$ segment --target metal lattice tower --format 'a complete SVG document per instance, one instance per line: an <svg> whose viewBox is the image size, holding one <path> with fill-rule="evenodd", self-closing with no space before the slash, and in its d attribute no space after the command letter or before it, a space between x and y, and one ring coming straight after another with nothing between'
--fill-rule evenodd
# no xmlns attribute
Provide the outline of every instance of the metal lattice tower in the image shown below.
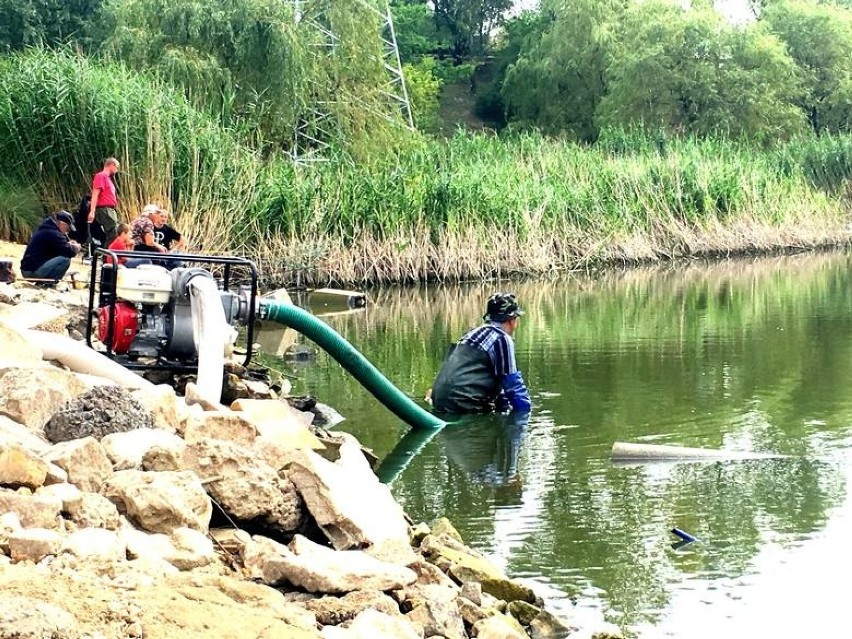
<svg viewBox="0 0 852 639"><path fill-rule="evenodd" d="M405 126L414 130L413 117L399 53L389 0L348 0L355 6L366 8L380 19L380 34L383 50L380 62L385 70L385 79L377 89L387 99L389 104L396 105ZM292 157L298 164L325 160L324 151L328 149L330 140L337 139L340 134L333 107L334 102L318 100L296 128ZM331 27L321 3L316 3L309 0L288 0L293 4L296 28L313 30L325 50L332 50L339 45L341 36ZM356 97L350 97L351 103L393 123L399 123L398 119L385 112L378 112L374 106ZM317 87L316 95L328 95L327 87Z"/></svg>

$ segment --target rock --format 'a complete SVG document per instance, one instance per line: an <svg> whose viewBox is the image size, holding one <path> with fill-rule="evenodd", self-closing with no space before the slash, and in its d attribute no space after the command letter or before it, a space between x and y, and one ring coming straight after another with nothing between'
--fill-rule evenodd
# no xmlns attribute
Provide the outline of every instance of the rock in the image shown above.
<svg viewBox="0 0 852 639"><path fill-rule="evenodd" d="M356 441L350 439L341 447L339 460L335 463L330 462L310 450L294 451L286 474L294 484L309 511L335 548L341 550L366 547L373 556L405 565L416 559L408 539L408 524L402 509L392 496L388 487L380 482L370 468Z"/></svg>
<svg viewBox="0 0 852 639"><path fill-rule="evenodd" d="M74 617L65 610L37 599L8 594L0 598L0 637L12 639L76 639L79 635Z"/></svg>
<svg viewBox="0 0 852 639"><path fill-rule="evenodd" d="M289 583L311 592L342 593L358 590L393 590L413 583L416 578L415 573L407 568L380 561L361 551L336 551L316 544L297 534L288 547L258 535L253 538L255 542L247 547L244 562L251 575L269 585Z"/></svg>
<svg viewBox="0 0 852 639"><path fill-rule="evenodd" d="M62 468L51 462L46 462L47 468L47 472L44 485L47 486L58 484L64 484L68 482L68 473Z"/></svg>
<svg viewBox="0 0 852 639"><path fill-rule="evenodd" d="M457 604L459 612L465 624L472 627L481 620L500 613L494 609L485 609L476 604L472 601L466 598L460 596L457 600Z"/></svg>
<svg viewBox="0 0 852 639"><path fill-rule="evenodd" d="M222 396L221 397L222 403L227 405L236 400L242 398L246 398L250 395L248 389L244 381L236 374L226 372L223 382Z"/></svg>
<svg viewBox="0 0 852 639"><path fill-rule="evenodd" d="M5 361L11 363L19 362L22 363L40 363L42 360L42 351L36 344L25 337L23 333L0 321L0 344L3 344L3 352L2 356Z"/></svg>
<svg viewBox="0 0 852 639"><path fill-rule="evenodd" d="M47 420L67 403L85 390L85 386L70 372L51 367L37 369L25 368L7 368L0 375L0 413L19 423L27 426L40 434Z"/></svg>
<svg viewBox="0 0 852 639"><path fill-rule="evenodd" d="M366 609L374 609L389 615L398 616L400 612L397 603L384 593L376 591L353 591L341 597L334 597L326 596L306 602L305 607L315 614L317 623L321 625L339 625L354 618Z"/></svg>
<svg viewBox="0 0 852 639"><path fill-rule="evenodd" d="M59 443L54 445L45 456L45 460L55 464L67 472L67 481L85 492L98 492L104 482L113 472L113 467L102 446L92 437Z"/></svg>
<svg viewBox="0 0 852 639"><path fill-rule="evenodd" d="M172 451L177 458L181 457L186 447L185 442L179 437L171 432L154 428L141 428L139 429L107 435L100 441L115 470L123 470L142 469L144 455L150 450L155 447Z"/></svg>
<svg viewBox="0 0 852 639"><path fill-rule="evenodd" d="M479 606L483 606L482 588L481 583L470 581L464 583L461 588L461 596L469 600Z"/></svg>
<svg viewBox="0 0 852 639"><path fill-rule="evenodd" d="M311 423L315 426L328 429L331 428L347 419L336 410L330 406L318 402L309 412L315 416Z"/></svg>
<svg viewBox="0 0 852 639"><path fill-rule="evenodd" d="M94 493L81 493L79 502L73 502L64 508L71 521L83 528L102 528L110 530L118 530L121 524L121 519L116 505L104 496Z"/></svg>
<svg viewBox="0 0 852 639"><path fill-rule="evenodd" d="M409 540L412 546L417 547L427 535L431 534L431 530L425 522L421 522L409 529Z"/></svg>
<svg viewBox="0 0 852 639"><path fill-rule="evenodd" d="M132 559L167 562L179 570L190 570L208 565L216 561L216 555L212 541L202 533L189 528L178 528L169 535L160 533L150 534L134 529L123 530L120 535L127 548L127 555Z"/></svg>
<svg viewBox="0 0 852 639"><path fill-rule="evenodd" d="M136 525L147 531L169 533L177 528L188 527L207 532L212 512L212 504L197 476L191 472L151 472L127 470L116 472L106 481L101 492L115 504L120 512L125 515Z"/></svg>
<svg viewBox="0 0 852 639"><path fill-rule="evenodd" d="M8 536L21 530L22 528L18 515L13 512L8 512L0 515L0 559L8 559L5 555L9 553L8 540Z"/></svg>
<svg viewBox="0 0 852 639"><path fill-rule="evenodd" d="M416 582L414 584L393 593L395 598L400 602L400 608L404 611L408 612L425 603L430 602L435 602L448 604L454 601L458 595L459 591L458 587L454 584L450 587L433 584L423 584Z"/></svg>
<svg viewBox="0 0 852 639"><path fill-rule="evenodd" d="M47 475L47 464L34 454L24 448L17 446L1 446L0 451L0 485L16 487L23 486L34 489L43 485Z"/></svg>
<svg viewBox="0 0 852 639"><path fill-rule="evenodd" d="M151 388L135 390L130 393L134 399L151 413L154 427L163 430L173 433L178 431L182 420L182 405L185 410L184 402L177 395L174 389L169 384L161 384Z"/></svg>
<svg viewBox="0 0 852 639"><path fill-rule="evenodd" d="M211 564L216 560L216 552L212 541L205 534L190 528L178 528L172 532L170 540L175 551L164 559L181 570L190 570Z"/></svg>
<svg viewBox="0 0 852 639"><path fill-rule="evenodd" d="M423 628L424 636L429 637L439 635L451 639L466 639L464 623L457 606L454 601L426 601L405 615L414 626Z"/></svg>
<svg viewBox="0 0 852 639"><path fill-rule="evenodd" d="M8 538L8 543L11 557L13 562L25 561L40 562L45 556L57 554L62 540L60 534L54 530L50 530L43 528L28 528L11 533Z"/></svg>
<svg viewBox="0 0 852 639"><path fill-rule="evenodd" d="M185 394L184 399L187 405L197 405L206 411L220 411L224 407L220 404L212 402L203 396L196 385L190 382L186 384L184 391Z"/></svg>
<svg viewBox="0 0 852 639"><path fill-rule="evenodd" d="M523 601L510 601L507 606L507 613L513 617L523 626L529 626L533 619L537 617L542 611L539 607L533 605Z"/></svg>
<svg viewBox="0 0 852 639"><path fill-rule="evenodd" d="M432 584L450 588L458 589L458 585L442 571L436 566L419 557L415 562L410 563L408 567L415 571L418 576L417 583L422 584ZM477 597L474 601L480 601ZM463 587L461 592L465 592Z"/></svg>
<svg viewBox="0 0 852 639"><path fill-rule="evenodd" d="M159 446L154 446L143 454L142 461L142 469L146 471L177 471L182 469L184 465L184 459L185 447L179 451L171 448L163 448Z"/></svg>
<svg viewBox="0 0 852 639"><path fill-rule="evenodd" d="M16 422L4 415L0 415L0 446L19 446L37 455L43 455L50 447L50 443L40 434L23 425Z"/></svg>
<svg viewBox="0 0 852 639"><path fill-rule="evenodd" d="M530 621L529 625L530 631L530 636L534 639L561 639L577 631L578 628L567 622L560 619L546 611L540 610Z"/></svg>
<svg viewBox="0 0 852 639"><path fill-rule="evenodd" d="M209 411L189 418L186 422L184 434L184 438L188 444L214 439L222 440L238 444L249 446L253 443L258 434L256 426L238 412L230 411Z"/></svg>
<svg viewBox="0 0 852 639"><path fill-rule="evenodd" d="M529 639L527 634L514 618L503 614L495 614L476 623L473 627L473 631L476 635L478 639Z"/></svg>
<svg viewBox="0 0 852 639"><path fill-rule="evenodd" d="M4 304L15 305L20 302L20 292L10 284L16 280L15 272L11 269L11 258L0 258L0 303Z"/></svg>
<svg viewBox="0 0 852 639"><path fill-rule="evenodd" d="M431 532L435 537L445 534L451 537L461 543L465 543L460 534L448 519L444 517L442 517L433 522L431 528Z"/></svg>
<svg viewBox="0 0 852 639"><path fill-rule="evenodd" d="M83 498L83 493L76 486L66 483L62 483L42 487L37 489L35 495L45 497L50 499L59 500L62 504L61 510L66 513L76 508L79 508Z"/></svg>
<svg viewBox="0 0 852 639"><path fill-rule="evenodd" d="M421 552L431 561L437 564L441 561L447 562L449 575L461 583L472 581L480 583L483 592L506 601L523 600L531 603L537 601L532 589L510 579L480 554L466 547L449 534L436 535L434 533L426 537L421 545Z"/></svg>
<svg viewBox="0 0 852 639"><path fill-rule="evenodd" d="M272 400L277 400L277 394L264 382L257 380L245 379L244 382L247 392L246 399Z"/></svg>
<svg viewBox="0 0 852 639"><path fill-rule="evenodd" d="M15 513L18 517L21 524L24 528L58 528L61 518L62 502L58 499L39 496L22 495L8 490L0 490L0 513Z"/></svg>
<svg viewBox="0 0 852 639"><path fill-rule="evenodd" d="M624 634L618 626L607 622L599 622L587 630L591 639L624 639Z"/></svg>
<svg viewBox="0 0 852 639"><path fill-rule="evenodd" d="M56 443L91 437L101 440L107 434L125 432L140 428L153 428L153 416L125 388L97 386L68 403L52 416L44 428L45 435L49 441Z"/></svg>
<svg viewBox="0 0 852 639"><path fill-rule="evenodd" d="M83 560L90 561L117 561L126 559L126 547L116 532L99 528L82 528L68 535L62 543L61 550Z"/></svg>
<svg viewBox="0 0 852 639"><path fill-rule="evenodd" d="M307 428L290 406L286 403L275 400L263 400L241 399L232 403L231 408L240 413L255 425L260 436L264 437L266 441L276 443L286 450L305 448L316 450L322 450L324 446Z"/></svg>
<svg viewBox="0 0 852 639"><path fill-rule="evenodd" d="M228 576L202 574L192 578L195 584L206 589L218 591L233 601L250 606L252 609L268 611L292 626L315 633L317 624L314 615L299 605L287 601L282 593L267 586ZM289 635L281 635L281 639L289 639Z"/></svg>
<svg viewBox="0 0 852 639"><path fill-rule="evenodd" d="M404 618L386 614L376 610L369 609L360 613L347 629L330 626L323 628L322 635L323 639L421 639L422 635L409 623Z"/></svg>
<svg viewBox="0 0 852 639"><path fill-rule="evenodd" d="M285 533L295 531L301 522L302 512L301 502L289 479L279 477L275 470L253 455L251 450L226 441L212 439L194 443L188 446L184 458L186 468L196 473L205 483L205 488L227 514L239 522L260 524L272 530Z"/></svg>

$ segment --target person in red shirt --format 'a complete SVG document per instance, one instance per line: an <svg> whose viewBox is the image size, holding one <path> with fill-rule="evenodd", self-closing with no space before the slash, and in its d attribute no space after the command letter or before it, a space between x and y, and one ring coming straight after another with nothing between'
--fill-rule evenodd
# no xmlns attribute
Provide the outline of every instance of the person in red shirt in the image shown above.
<svg viewBox="0 0 852 639"><path fill-rule="evenodd" d="M117 234L118 218L117 210L118 200L115 185L112 178L119 170L120 165L117 159L112 157L105 160L102 171L94 175L92 186L90 209L87 222L91 223L97 220L102 226L106 236L106 243L110 244L115 238Z"/></svg>
<svg viewBox="0 0 852 639"><path fill-rule="evenodd" d="M109 250L120 251L131 251L134 247L134 242L131 236L129 225L122 223L117 226L117 235L113 242L108 246ZM134 268L142 264L152 264L151 260L140 258L134 258L116 257L120 266L124 266L128 268ZM112 264L112 258L108 256L104 259L106 264Z"/></svg>

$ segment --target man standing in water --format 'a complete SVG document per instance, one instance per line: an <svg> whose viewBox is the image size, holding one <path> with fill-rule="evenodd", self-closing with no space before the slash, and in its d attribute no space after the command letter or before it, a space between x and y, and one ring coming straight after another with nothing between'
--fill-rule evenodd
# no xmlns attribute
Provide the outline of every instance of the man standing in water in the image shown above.
<svg viewBox="0 0 852 639"><path fill-rule="evenodd" d="M517 328L520 316L524 314L512 293L497 293L488 300L486 313L483 317L485 324L468 332L452 347L439 372L432 387L432 399L435 412L454 414L505 412L510 409L516 412L529 412L531 408L530 395L516 363L512 335Z"/></svg>
<svg viewBox="0 0 852 639"><path fill-rule="evenodd" d="M116 237L116 230L119 222L117 212L118 199L115 185L112 178L119 171L120 165L116 158L111 157L105 160L102 171L94 175L92 186L91 199L88 220L90 224L96 221L103 227L106 245L110 244Z"/></svg>

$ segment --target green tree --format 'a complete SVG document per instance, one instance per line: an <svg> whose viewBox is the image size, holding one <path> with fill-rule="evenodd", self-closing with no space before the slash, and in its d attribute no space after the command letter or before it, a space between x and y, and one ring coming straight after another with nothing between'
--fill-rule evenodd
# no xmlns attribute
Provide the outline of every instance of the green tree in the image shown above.
<svg viewBox="0 0 852 639"><path fill-rule="evenodd" d="M613 27L622 11L624 0L542 0L541 37L528 39L517 60L507 71L502 93L508 116L520 126L536 127L547 133L568 133L579 140L592 141L598 136L594 113L607 90L606 75L609 44Z"/></svg>
<svg viewBox="0 0 852 639"><path fill-rule="evenodd" d="M416 65L406 64L403 69L415 124L420 131L433 132L438 131L439 119L439 96L442 84L439 78L434 73L436 63L434 58L426 56Z"/></svg>
<svg viewBox="0 0 852 639"><path fill-rule="evenodd" d="M706 135L717 134L737 136L788 136L802 130L803 118L795 103L801 94L796 67L780 41L758 24L743 28L730 25L721 15L711 9L684 9L681 5L663 0L633 4L625 13L616 42L609 50L607 69L608 90L597 108L598 125L622 127L639 124L676 133Z"/></svg>
<svg viewBox="0 0 852 639"><path fill-rule="evenodd" d="M73 41L83 44L87 42L85 35L88 26L102 4L102 0L0 0L0 52L20 49L41 44L52 46Z"/></svg>
<svg viewBox="0 0 852 639"><path fill-rule="evenodd" d="M434 54L443 47L435 24L434 13L424 0L393 0L390 5L393 17L396 37L401 59L405 63L417 63L423 56Z"/></svg>
<svg viewBox="0 0 852 639"><path fill-rule="evenodd" d="M433 0L434 16L439 32L446 33L450 47L450 52L457 62L483 53L487 48L491 34L504 22L506 14L513 5L512 0Z"/></svg>
<svg viewBox="0 0 852 639"><path fill-rule="evenodd" d="M848 132L852 130L852 9L832 4L817 4L795 0L772 2L764 11L761 22L785 43L790 54L799 66L806 90L799 103L807 115L810 124L814 131Z"/></svg>
<svg viewBox="0 0 852 639"><path fill-rule="evenodd" d="M196 105L222 116L226 123L237 124L256 132L264 143L290 149L297 129L306 132L320 144L342 145L346 150L361 156L370 145L380 149L393 142L405 124L398 107L383 89L387 79L379 14L362 3L308 0L300 4L300 16L295 16L293 4L274 0L209 0L203 4L193 0L114 0L106 6L105 18L114 28L102 47L106 53L138 69L152 69L183 89Z"/></svg>

